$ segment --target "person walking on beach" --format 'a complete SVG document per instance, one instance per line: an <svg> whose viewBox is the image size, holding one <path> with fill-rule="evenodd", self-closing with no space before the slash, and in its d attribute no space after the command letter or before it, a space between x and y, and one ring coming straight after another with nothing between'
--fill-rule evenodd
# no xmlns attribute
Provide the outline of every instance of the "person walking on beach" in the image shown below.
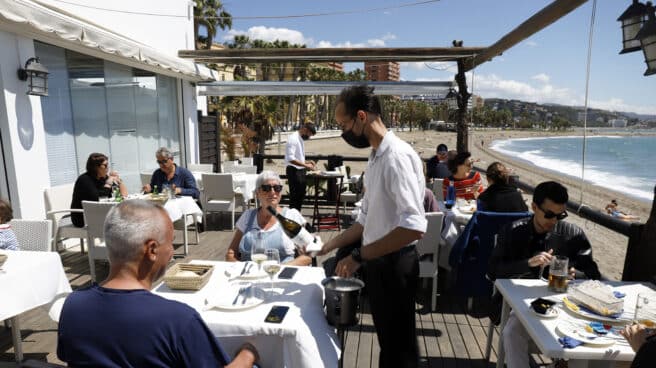
<svg viewBox="0 0 656 368"><path fill-rule="evenodd" d="M316 130L313 124L307 123L301 125L297 132L290 134L287 139L285 155L286 174L288 179L290 198L290 208L296 209L300 212L302 208L303 201L305 197L307 184L306 171L315 169L315 161L305 161L304 141L308 140L310 137L316 134Z"/></svg>
<svg viewBox="0 0 656 368"><path fill-rule="evenodd" d="M379 367L417 367L419 362L415 323L415 296L418 280L418 257L415 247L416 242L422 237L427 227L423 202L425 185L422 161L411 146L386 129L382 119L382 110L380 100L373 92L373 88L366 85L358 85L344 89L337 99L335 117L343 132L342 137L348 144L356 148L372 148L367 165L365 181L366 190L356 223L336 237L324 244L321 254L346 246L362 238L362 247L353 249L350 255L339 261L335 271L338 276L349 277L361 267L369 295L372 315L380 348Z"/></svg>
<svg viewBox="0 0 656 368"><path fill-rule="evenodd" d="M551 181L541 183L535 188L532 205L533 215L506 225L498 232L496 244L490 259L488 275L491 280L526 277L531 278L548 277L549 265L554 255L568 256L570 278L578 278L600 279L601 275L597 265L592 256L592 248L583 230L575 225L561 220L567 217L566 206L568 199L567 189L559 183ZM511 312L501 335L506 356L506 364L508 368L522 368L529 367L529 349L530 337L515 314ZM492 303L490 317L495 324L499 323L502 297L498 296Z"/></svg>

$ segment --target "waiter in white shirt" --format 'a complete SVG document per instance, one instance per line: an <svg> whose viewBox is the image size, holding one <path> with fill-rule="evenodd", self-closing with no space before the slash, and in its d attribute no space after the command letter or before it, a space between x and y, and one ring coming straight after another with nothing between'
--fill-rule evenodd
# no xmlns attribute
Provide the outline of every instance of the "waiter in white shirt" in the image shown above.
<svg viewBox="0 0 656 368"><path fill-rule="evenodd" d="M416 242L422 237L427 227L423 206L424 186L423 163L412 147L387 130L381 118L382 112L380 101L368 85L358 85L343 90L337 100L335 118L343 130L342 139L355 148L373 147L368 161L364 183L366 190L362 201L361 212L355 224L325 244L319 254L324 254L362 239L362 247L354 250L337 264L335 271L338 276L349 277L362 266L364 280L370 297L371 311L380 347L379 367L417 367L419 354L415 330L415 296L418 280L418 257L415 247Z"/></svg>
<svg viewBox="0 0 656 368"><path fill-rule="evenodd" d="M297 132L290 134L287 139L285 157L286 173L289 185L290 197L290 202L289 207L297 209L300 213L306 192L306 170L314 170L315 166L315 161L305 161L304 141L308 140L312 136L316 135L316 130L313 124L307 123L301 125Z"/></svg>

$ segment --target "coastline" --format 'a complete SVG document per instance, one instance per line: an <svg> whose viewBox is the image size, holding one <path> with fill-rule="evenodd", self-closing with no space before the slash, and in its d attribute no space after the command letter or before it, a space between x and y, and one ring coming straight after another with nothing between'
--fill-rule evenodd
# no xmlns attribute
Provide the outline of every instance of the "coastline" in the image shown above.
<svg viewBox="0 0 656 368"><path fill-rule="evenodd" d="M484 171L491 162L499 161L512 168L522 181L533 186L543 181L552 180L560 182L568 188L570 198L602 212L606 204L612 199L618 199L621 210L641 217L639 222L645 222L648 218L652 204L620 193L588 183L583 184L583 198L581 202L581 180L535 166L524 161L493 150L487 146L496 140L501 140L534 137L583 135L578 132L569 131L558 134L547 134L543 132L498 130L476 130L470 132L469 140L472 157L481 160L474 165ZM616 233L571 213L567 221L577 224L584 230L593 247L594 256L603 275L611 279L621 280L622 269L629 237ZM456 133L415 130L396 133L399 137L412 145L422 158L426 159L434 155L437 144L444 143L452 150L456 145ZM365 157L371 151L353 149L338 138L310 140L306 142L306 154L330 154ZM365 170L366 162L347 162L352 174L358 174ZM284 173L283 160L277 160L272 167L276 172ZM589 135L612 135L607 132L596 132ZM531 197L528 193L524 195L530 208ZM272 153L277 151L276 145L266 148ZM318 162L319 169L323 169L325 162Z"/></svg>

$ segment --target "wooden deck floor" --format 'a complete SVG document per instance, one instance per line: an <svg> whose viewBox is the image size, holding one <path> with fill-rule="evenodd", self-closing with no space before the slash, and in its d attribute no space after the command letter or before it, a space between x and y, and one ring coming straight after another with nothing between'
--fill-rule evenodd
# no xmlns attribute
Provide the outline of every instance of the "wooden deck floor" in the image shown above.
<svg viewBox="0 0 656 368"><path fill-rule="evenodd" d="M487 365L484 358L488 318L466 313L465 301L460 298L443 294L438 299L437 310L431 314L423 304L426 299L430 305L430 283L426 284L418 297L416 320L422 367L492 367L496 362L496 348L498 333L494 333L494 341L491 362ZM59 363L56 354L57 324L50 320L45 310L41 307L20 315L25 359L35 359ZM374 328L365 297L363 303L360 324L347 330L345 342L344 367L377 367L379 351ZM206 231L201 234L200 245L190 245L190 254L185 258L175 262L203 259L222 260L234 232L225 231ZM88 285L90 281L87 257L79 252L69 250L61 253L63 263L65 270L73 289ZM0 323L0 367L11 367L14 357L9 330ZM97 261L97 270L100 280L106 276L108 269L107 265ZM336 232L322 232L321 237L325 241L335 236ZM210 229L218 228L218 219L212 218L210 222ZM182 246L176 244L176 252L182 253ZM181 243L181 233L177 232L176 241Z"/></svg>

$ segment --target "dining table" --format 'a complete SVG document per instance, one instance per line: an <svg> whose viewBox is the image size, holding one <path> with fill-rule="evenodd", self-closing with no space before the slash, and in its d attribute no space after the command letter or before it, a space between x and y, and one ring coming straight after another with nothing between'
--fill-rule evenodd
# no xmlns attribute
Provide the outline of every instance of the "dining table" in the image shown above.
<svg viewBox="0 0 656 368"><path fill-rule="evenodd" d="M58 320L61 307L65 298L72 290L63 268L60 255L56 252L18 251L0 251L0 254L7 255L7 259L0 268L0 321L9 320L11 324L12 337L15 359L18 363L23 360L22 343L19 318L21 314L37 307L48 305L50 317L54 320Z"/></svg>
<svg viewBox="0 0 656 368"><path fill-rule="evenodd" d="M198 291L171 290L164 282L154 287L153 292L165 298L182 302L196 309L226 351L233 352L246 341L256 346L261 357L262 366L273 367L336 367L341 353L339 341L335 329L327 323L323 307L324 294L321 282L326 276L322 267L298 267L296 273L291 280L273 279L273 289L268 276L260 278L242 277L244 269L256 269L257 265L253 263L194 260L193 264L212 265L214 268L208 282ZM235 283L246 283L257 291L260 299L255 298L256 303L245 303L245 299L240 299L240 293L243 289L235 290ZM265 318L274 305L290 307L281 323L265 322ZM215 300L226 300L223 305Z"/></svg>
<svg viewBox="0 0 656 368"><path fill-rule="evenodd" d="M613 332L632 321L634 312L638 293L653 292L654 285L642 282L622 282L608 281L604 282L612 287L613 291L625 294L622 314L616 320L577 311L566 306L562 299L568 294L549 291L546 281L538 279L497 279L495 283L496 290L503 296L502 316L499 331L503 330L511 310L521 323L541 353L551 358L567 359L569 368L586 367L614 367L616 362L633 360L635 353L624 338ZM586 334L579 336L569 334L578 333L575 329L585 330L585 326L595 320L615 328L602 340L595 343L592 339L588 342L585 338ZM546 318L534 312L530 305L537 297L557 301L555 318ZM563 335L583 340L585 344L572 348L564 348L558 340ZM503 339L499 338L497 353L497 368L503 368L505 361L505 356L503 348Z"/></svg>
<svg viewBox="0 0 656 368"><path fill-rule="evenodd" d="M232 172L233 184L233 188L235 192L242 195L246 203L249 203L254 197L256 181L258 174L251 174L239 172ZM192 172L192 174L196 180L198 188L202 190L203 186L202 179L202 172Z"/></svg>
<svg viewBox="0 0 656 368"><path fill-rule="evenodd" d="M447 270L451 270L451 267L449 263L449 256L458 238L473 215L473 211L471 210L471 206L463 206L455 205L448 209L446 207L443 201L438 201L438 206L441 212L445 213L441 236L438 265Z"/></svg>

